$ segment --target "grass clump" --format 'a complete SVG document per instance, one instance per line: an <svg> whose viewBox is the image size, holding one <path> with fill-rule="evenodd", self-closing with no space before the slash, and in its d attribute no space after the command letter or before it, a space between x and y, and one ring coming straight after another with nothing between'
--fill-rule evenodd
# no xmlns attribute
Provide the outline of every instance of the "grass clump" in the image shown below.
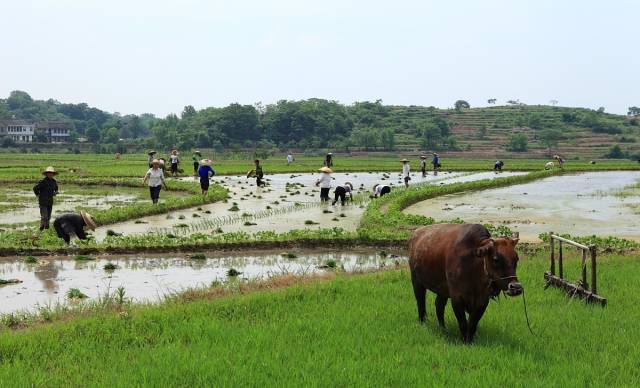
<svg viewBox="0 0 640 388"><path fill-rule="evenodd" d="M228 210L228 211L232 211L235 212L240 210L240 209L237 204L238 203L233 203L233 205Z"/></svg>
<svg viewBox="0 0 640 388"><path fill-rule="evenodd" d="M0 285L2 285L17 284L22 283L22 281L18 279L0 279Z"/></svg>
<svg viewBox="0 0 640 388"><path fill-rule="evenodd" d="M106 232L106 235L109 236L121 236L124 234L116 232L114 230L110 229L109 228Z"/></svg>
<svg viewBox="0 0 640 388"><path fill-rule="evenodd" d="M68 299L75 300L79 300L88 298L88 296L82 292L77 288L71 288L67 291L66 295Z"/></svg>
<svg viewBox="0 0 640 388"><path fill-rule="evenodd" d="M338 262L334 259L329 259L319 266L318 267L318 268L323 269L333 269L337 268Z"/></svg>
<svg viewBox="0 0 640 388"><path fill-rule="evenodd" d="M190 256L190 258L194 260L206 260L207 257L206 256L204 253L197 253Z"/></svg>
<svg viewBox="0 0 640 388"><path fill-rule="evenodd" d="M243 225L246 226L254 226L258 224L256 223L254 223L249 221L245 221Z"/></svg>
<svg viewBox="0 0 640 388"><path fill-rule="evenodd" d="M36 264L38 263L38 259L36 257L32 256L27 256L24 260L25 263L30 264Z"/></svg>
<svg viewBox="0 0 640 388"><path fill-rule="evenodd" d="M77 261L92 261L96 259L92 257L87 255L77 255L73 258Z"/></svg>
<svg viewBox="0 0 640 388"><path fill-rule="evenodd" d="M305 220L304 224L307 225L317 225L320 224L312 220Z"/></svg>
<svg viewBox="0 0 640 388"><path fill-rule="evenodd" d="M296 253L292 252L287 252L280 255L283 257L289 259L294 259L298 257Z"/></svg>

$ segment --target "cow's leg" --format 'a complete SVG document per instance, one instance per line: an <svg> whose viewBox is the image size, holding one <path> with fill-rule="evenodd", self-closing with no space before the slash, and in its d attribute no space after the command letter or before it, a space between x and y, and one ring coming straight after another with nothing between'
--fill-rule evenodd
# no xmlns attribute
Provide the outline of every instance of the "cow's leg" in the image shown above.
<svg viewBox="0 0 640 388"><path fill-rule="evenodd" d="M426 314L426 289L418 280L414 270L412 270L411 275L414 293L416 300L418 311L419 321L424 323Z"/></svg>
<svg viewBox="0 0 640 388"><path fill-rule="evenodd" d="M477 308L469 314L469 323L468 327L467 338L468 342L472 342L476 333L478 323L482 317L487 307L488 302L487 302Z"/></svg>
<svg viewBox="0 0 640 388"><path fill-rule="evenodd" d="M465 342L467 342L468 325L465 310L465 305L462 299L456 298L458 299L452 299L452 306L453 310L458 322L462 340Z"/></svg>
<svg viewBox="0 0 640 388"><path fill-rule="evenodd" d="M447 303L448 299L449 298L439 295L438 294L435 300L435 306L436 314L438 321L439 325L443 328L445 327L444 317L445 307Z"/></svg>

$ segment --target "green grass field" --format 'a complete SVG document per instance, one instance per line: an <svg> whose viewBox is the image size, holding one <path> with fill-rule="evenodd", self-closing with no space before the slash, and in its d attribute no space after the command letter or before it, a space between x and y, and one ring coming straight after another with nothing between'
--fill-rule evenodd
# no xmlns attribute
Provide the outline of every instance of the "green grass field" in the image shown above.
<svg viewBox="0 0 640 388"><path fill-rule="evenodd" d="M17 179L35 179L40 176L42 169L49 165L56 167L60 172L59 179L63 181L70 178L131 177L142 177L148 169L146 155L140 154L124 154L121 160L116 161L113 155L99 154L12 154L0 153L0 180L9 181ZM337 155L334 160L334 168L335 172L360 171L401 171L400 157L392 156L355 156L351 157ZM270 157L262 162L266 174L277 173L288 173L313 172L322 166L323 158L299 156L293 164L287 165L285 157ZM566 170L599 170L640 169L640 163L628 160L599 160L594 166L586 160L573 160L566 163ZM487 171L492 169L494 160L488 159L442 158L443 170ZM254 166L251 159L242 160L238 159L218 160L214 159L214 168L218 174L244 174ZM505 170L543 170L546 159L505 159ZM181 166L187 176L192 175L192 165L189 156ZM413 171L419 169L419 158L416 156L412 158Z"/></svg>
<svg viewBox="0 0 640 388"><path fill-rule="evenodd" d="M428 297L428 323L419 325L407 269L393 270L363 275L339 275L333 279L256 292L241 292L229 297L167 303L157 306L133 306L120 312L102 313L18 331L0 331L0 380L3 386L140 386L144 385L167 386L494 386L637 386L640 380L638 343L640 339L640 312L635 294L639 286L640 256L604 255L599 262L599 291L610 300L606 308L591 306L567 297L557 289L543 290L542 272L547 268L546 254L523 255L518 275L525 286L530 318L537 336L530 335L526 326L521 298L502 298L497 302L492 302L480 324L476 343L465 346L459 339L454 317L448 305L446 314L447 330L443 331L434 323L433 294ZM570 276L578 277L578 262L570 261L565 267L571 269Z"/></svg>

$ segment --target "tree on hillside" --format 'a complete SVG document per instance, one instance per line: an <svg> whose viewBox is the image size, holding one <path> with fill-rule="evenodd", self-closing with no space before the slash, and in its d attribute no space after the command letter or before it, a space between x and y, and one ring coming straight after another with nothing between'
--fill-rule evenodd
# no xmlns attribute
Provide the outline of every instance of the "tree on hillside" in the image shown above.
<svg viewBox="0 0 640 388"><path fill-rule="evenodd" d="M91 121L90 121L88 125L85 133L87 138L90 143L97 143L100 139L100 132L95 122Z"/></svg>
<svg viewBox="0 0 640 388"><path fill-rule="evenodd" d="M526 135L522 133L513 133L508 137L508 141L506 145L506 150L514 152L526 152L528 149L528 140Z"/></svg>
<svg viewBox="0 0 640 388"><path fill-rule="evenodd" d="M379 131L379 135L380 143L384 150L389 151L391 151L395 149L395 134L393 129L387 128L386 129L382 129Z"/></svg>
<svg viewBox="0 0 640 388"><path fill-rule="evenodd" d="M640 115L640 108L635 106L633 106L628 108L628 115L632 116L636 116Z"/></svg>
<svg viewBox="0 0 640 388"><path fill-rule="evenodd" d="M191 105L186 105L188 106L185 106L181 114L181 118L183 119L195 116L196 112L197 113L195 108Z"/></svg>
<svg viewBox="0 0 640 388"><path fill-rule="evenodd" d="M605 113L605 107L600 107L597 109L597 113Z"/></svg>
<svg viewBox="0 0 640 388"><path fill-rule="evenodd" d="M456 111L460 111L463 109L468 109L470 108L470 104L467 101L463 100L457 100L454 105Z"/></svg>
<svg viewBox="0 0 640 388"><path fill-rule="evenodd" d="M496 98L490 98L492 99L488 99L487 102L489 104L495 104L497 100Z"/></svg>
<svg viewBox="0 0 640 388"><path fill-rule="evenodd" d="M544 144L549 151L549 152L558 145L559 141L563 139L563 135L561 131L557 129L546 129L539 131L538 136L542 144Z"/></svg>
<svg viewBox="0 0 640 388"><path fill-rule="evenodd" d="M550 100L550 104L553 106L556 106L558 104L558 100L554 99Z"/></svg>
<svg viewBox="0 0 640 388"><path fill-rule="evenodd" d="M363 148L368 151L373 149L380 144L380 138L379 133L375 129L369 128L357 128L352 131L350 138L350 143Z"/></svg>
<svg viewBox="0 0 640 388"><path fill-rule="evenodd" d="M101 131L101 136L100 134L101 139L101 143L113 144L118 142L119 136L119 132L118 128L112 127L110 128L106 128Z"/></svg>
<svg viewBox="0 0 640 388"><path fill-rule="evenodd" d="M626 154L618 144L616 144L611 147L609 151L605 156L606 158L617 159L621 159L626 157Z"/></svg>
<svg viewBox="0 0 640 388"><path fill-rule="evenodd" d="M33 104L33 100L29 94L23 91L16 91L11 92L9 97L6 99L6 103L10 110L18 110L27 108Z"/></svg>

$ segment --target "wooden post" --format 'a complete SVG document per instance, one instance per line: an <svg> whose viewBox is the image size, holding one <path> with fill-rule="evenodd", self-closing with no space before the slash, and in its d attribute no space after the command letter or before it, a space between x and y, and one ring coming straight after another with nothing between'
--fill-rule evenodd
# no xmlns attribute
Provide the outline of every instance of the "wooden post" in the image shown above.
<svg viewBox="0 0 640 388"><path fill-rule="evenodd" d="M550 240L550 271L551 275L555 275L555 258L554 245L553 232L549 232Z"/></svg>
<svg viewBox="0 0 640 388"><path fill-rule="evenodd" d="M587 275L586 265L587 257L587 251L583 249L582 250L582 279L583 287L588 290Z"/></svg>
<svg viewBox="0 0 640 388"><path fill-rule="evenodd" d="M564 279L563 272L563 251L562 249L563 245L562 241L558 241L558 250L559 248L558 255L558 259L559 277L562 279Z"/></svg>
<svg viewBox="0 0 640 388"><path fill-rule="evenodd" d="M591 273L592 277L591 284L591 292L594 294L598 293L597 292L597 285L596 278L597 274L596 265L596 247L592 245L592 246L588 247L590 248L591 256Z"/></svg>

